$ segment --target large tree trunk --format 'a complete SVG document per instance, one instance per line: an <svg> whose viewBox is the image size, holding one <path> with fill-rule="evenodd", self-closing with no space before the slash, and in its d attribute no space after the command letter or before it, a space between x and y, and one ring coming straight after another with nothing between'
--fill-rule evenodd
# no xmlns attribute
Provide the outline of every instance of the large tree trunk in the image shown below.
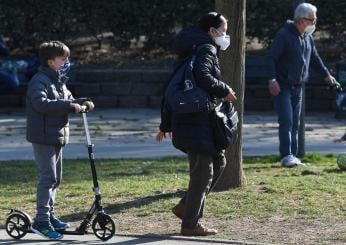
<svg viewBox="0 0 346 245"><path fill-rule="evenodd" d="M229 84L236 93L237 99L235 106L238 112L239 120L237 135L232 141L231 146L226 149L226 153L227 165L223 174L215 189L219 191L242 186L245 184L245 176L242 167L242 131L244 102L245 74L245 34L246 0L216 0L216 11L225 16L228 21L228 32L231 37L231 46L226 51L222 51L221 58L221 65L223 80Z"/></svg>

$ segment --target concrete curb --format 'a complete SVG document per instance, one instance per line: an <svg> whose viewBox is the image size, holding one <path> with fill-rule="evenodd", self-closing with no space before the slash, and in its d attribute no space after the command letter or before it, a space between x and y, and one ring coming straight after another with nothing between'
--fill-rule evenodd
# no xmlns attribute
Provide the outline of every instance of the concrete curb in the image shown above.
<svg viewBox="0 0 346 245"><path fill-rule="evenodd" d="M167 240L180 242L182 243L186 242L187 243L197 242L215 244L226 244L247 245L272 245L274 244L267 243L263 243L251 241L241 240L237 240L215 239L211 238L193 237L188 237L173 235L146 234L126 233L117 233L113 236L118 237L126 237L130 238L147 239L151 239L161 241ZM1 237L0 235L0 241L3 240L9 240L13 238L9 237ZM18 241L23 241L20 243L25 243L25 238L22 239L24 240L20 240ZM78 237L81 237L79 236L73 236L77 239L74 241L78 241ZM0 230L5 230L3 224ZM70 240L66 242L70 243ZM60 242L64 242L63 240ZM75 242L72 243L76 244ZM91 232L90 235L92 235Z"/></svg>

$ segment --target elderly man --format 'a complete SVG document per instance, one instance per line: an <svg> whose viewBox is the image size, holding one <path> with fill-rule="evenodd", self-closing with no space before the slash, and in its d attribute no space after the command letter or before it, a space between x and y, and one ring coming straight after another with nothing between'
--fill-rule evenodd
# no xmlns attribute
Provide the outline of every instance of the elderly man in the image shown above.
<svg viewBox="0 0 346 245"><path fill-rule="evenodd" d="M317 9L314 5L307 3L302 3L295 8L294 21L288 21L277 33L269 49L267 56L267 66L269 78L269 92L273 96L275 109L278 115L279 131L279 135L281 162L283 167L293 167L302 164L300 160L296 157L298 149L297 135L302 102L302 84L308 81L310 63L316 68L323 77L327 84L331 86L336 82L335 78L331 76L328 70L324 65L315 47L312 34L315 31L317 19L316 15Z"/></svg>

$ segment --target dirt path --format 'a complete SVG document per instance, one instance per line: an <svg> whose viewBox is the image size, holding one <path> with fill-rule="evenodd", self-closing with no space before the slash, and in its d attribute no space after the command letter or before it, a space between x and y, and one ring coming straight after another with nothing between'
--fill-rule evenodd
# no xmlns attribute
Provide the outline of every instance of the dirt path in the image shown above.
<svg viewBox="0 0 346 245"><path fill-rule="evenodd" d="M242 241L248 241L263 243L286 244L346 244L346 220L341 219L330 221L297 219L281 217L273 217L269 219L256 219L248 217L249 218L241 218L226 220L214 220L211 218L206 218L202 224L219 229L219 234L213 238L222 239L228 239ZM121 214L113 215L117 223L119 232L128 233L179 235L180 221L172 216L171 218L164 217L158 214L148 217L136 217L125 214Z"/></svg>

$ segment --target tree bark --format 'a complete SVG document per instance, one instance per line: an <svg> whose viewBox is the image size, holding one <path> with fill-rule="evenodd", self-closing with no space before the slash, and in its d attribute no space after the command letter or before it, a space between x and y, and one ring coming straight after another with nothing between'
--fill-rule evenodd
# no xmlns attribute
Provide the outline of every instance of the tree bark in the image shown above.
<svg viewBox="0 0 346 245"><path fill-rule="evenodd" d="M305 98L306 96L305 89L305 85L303 82L302 89L302 101L301 112L299 120L298 139L298 154L297 152L298 157L302 157L301 158L305 156L305 111L306 111L305 106L306 102ZM293 16L295 11L295 10L298 5L305 2L304 0L293 0L292 2L293 12Z"/></svg>
<svg viewBox="0 0 346 245"><path fill-rule="evenodd" d="M225 170L215 188L216 191L226 190L230 188L234 188L244 186L246 181L242 166L242 127L243 121L245 77L245 48L246 4L246 0L216 0L215 4L217 12L225 16L228 21L228 32L231 37L231 46L225 51L221 51L221 66L223 81L229 84L236 93L237 99L235 106L238 112L239 121L237 135L233 139L231 144L226 151L226 156L227 164Z"/></svg>

